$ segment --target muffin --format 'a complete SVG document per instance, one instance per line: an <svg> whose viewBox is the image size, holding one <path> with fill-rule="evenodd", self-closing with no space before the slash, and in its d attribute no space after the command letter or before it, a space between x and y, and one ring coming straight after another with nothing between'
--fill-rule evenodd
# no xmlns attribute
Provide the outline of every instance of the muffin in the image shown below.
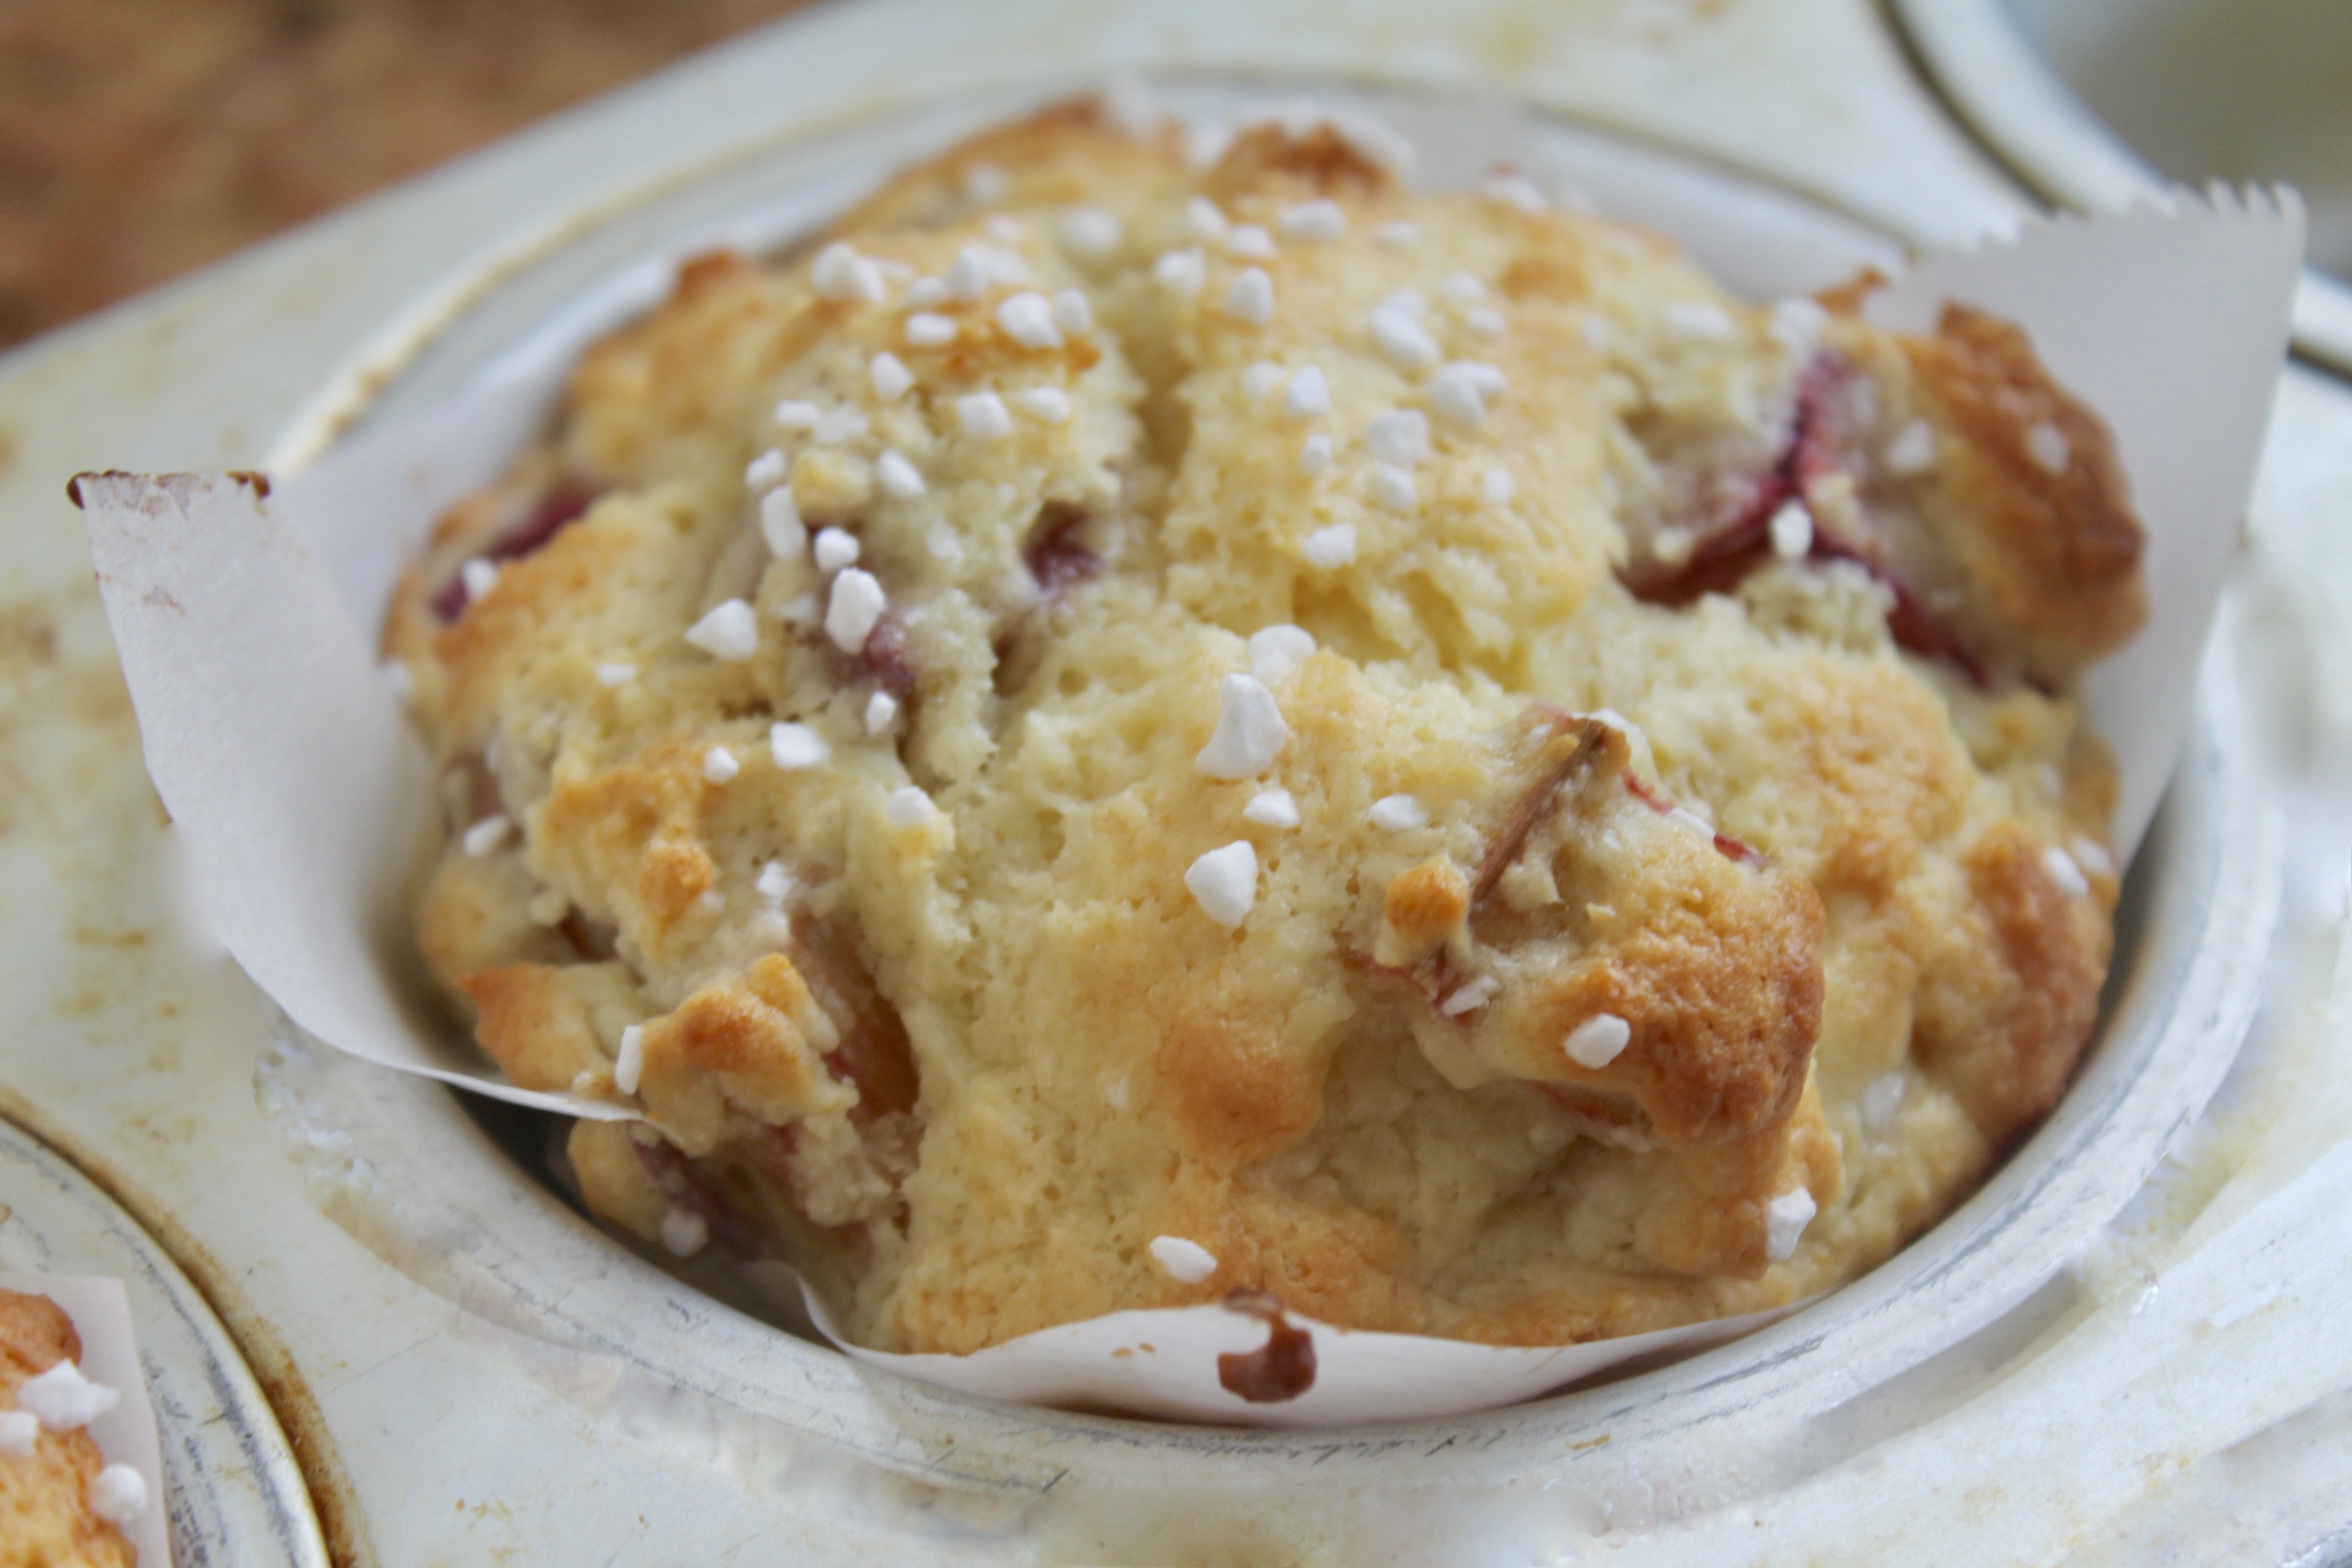
<svg viewBox="0 0 2352 1568"><path fill-rule="evenodd" d="M109 1515L120 1516L118 1482L107 1476L103 1455L81 1423L92 1405L111 1406L114 1392L82 1383L77 1371L83 1348L70 1317L46 1296L0 1290L0 1568L131 1568L137 1554ZM26 1383L45 1377L48 1397L25 1395Z"/></svg>
<svg viewBox="0 0 2352 1568"><path fill-rule="evenodd" d="M416 899L421 950L481 1045L519 1085L628 1100L647 1120L575 1124L568 1162L590 1210L645 1241L791 1259L865 1346L959 1354L1097 1313L1254 1295L1329 1323L1510 1345L1586 1341L1783 1304L1863 1271L1949 1209L2056 1100L2093 1025L2111 940L2113 767L2074 695L2081 671L2142 620L2141 537L2107 431L2004 321L1955 305L1931 337L1888 334L1860 318L1869 279L1816 300L1743 303L1654 234L1552 205L1506 170L1470 194L1408 194L1381 138L1305 118L1248 127L1211 162L1078 103L987 133L896 179L808 249L772 264L721 253L685 265L668 302L583 355L546 441L445 519L398 589L385 634L439 762L449 834Z"/></svg>

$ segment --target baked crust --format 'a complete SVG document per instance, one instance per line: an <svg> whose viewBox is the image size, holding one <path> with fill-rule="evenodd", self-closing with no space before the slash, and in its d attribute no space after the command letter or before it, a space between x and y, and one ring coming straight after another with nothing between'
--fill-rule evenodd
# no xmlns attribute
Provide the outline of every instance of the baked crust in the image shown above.
<svg viewBox="0 0 2352 1568"><path fill-rule="evenodd" d="M691 263L669 302L582 357L552 442L446 521L404 582L386 628L442 762L451 839L419 895L420 943L486 1050L520 1083L616 1096L625 1033L650 1130L581 1123L569 1147L589 1207L646 1240L709 1234L801 1263L865 1344L958 1353L1099 1312L1263 1290L1328 1322L1512 1343L1563 1343L1776 1305L1865 1269L1950 1206L2059 1093L2094 1020L2116 887L2103 847L2112 773L2068 692L2079 668L2138 621L2138 536L2106 436L2006 325L1961 310L1929 341L1883 334L1851 314L1742 304L1653 235L1491 196L1410 197L1366 148L1333 126L1253 128L1198 171L1176 143L1071 105L989 133L890 183L828 235L851 249ZM1281 744L1243 770L1208 765L1230 681L1253 672L1281 719ZM1236 927L1187 881L1210 850L1249 844L1253 895ZM848 538L885 601L861 639L827 631ZM756 633L740 659L685 633L736 598ZM762 492L781 484L831 560L762 525ZM1172 1234L1214 1255L1207 1279L1172 1279L1149 1249ZM1805 509L1811 545L1776 549L1773 515Z"/></svg>

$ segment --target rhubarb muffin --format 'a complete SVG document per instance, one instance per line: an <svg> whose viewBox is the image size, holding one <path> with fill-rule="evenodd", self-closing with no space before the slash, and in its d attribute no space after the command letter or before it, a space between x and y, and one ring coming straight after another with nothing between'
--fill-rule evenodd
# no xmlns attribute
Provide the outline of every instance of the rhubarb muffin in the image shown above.
<svg viewBox="0 0 2352 1568"><path fill-rule="evenodd" d="M792 256L698 258L663 305L583 355L542 446L446 518L399 590L385 634L439 762L448 832L416 902L421 949L479 1043L517 1084L624 1101L642 1120L575 1124L568 1164L589 1209L647 1242L790 1259L866 1346L961 1353L1101 1312L1253 1295L1333 1324L1517 1345L1584 1341L1782 1304L1865 1270L1950 1208L2055 1102L2093 1026L2111 938L2113 767L2074 695L2081 671L2139 625L2141 536L2107 432L2005 321L1954 306L1932 336L1892 335L1861 319L1862 284L1817 300L1741 301L1652 233L1555 205L1507 170L1465 194L1411 193L1386 138L1311 117L1248 126L1210 160L1177 135L1073 104L981 136L907 173Z"/></svg>

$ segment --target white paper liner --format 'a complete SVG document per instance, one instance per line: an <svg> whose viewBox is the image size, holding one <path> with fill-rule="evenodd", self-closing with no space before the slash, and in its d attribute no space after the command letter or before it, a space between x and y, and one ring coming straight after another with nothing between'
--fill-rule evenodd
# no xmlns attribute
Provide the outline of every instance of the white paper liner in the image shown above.
<svg viewBox="0 0 2352 1568"><path fill-rule="evenodd" d="M426 759L369 650L392 580L444 505L496 476L540 423L555 391L552 377L493 385L355 442L263 500L252 482L225 475L94 475L78 481L101 586L158 790L191 849L199 894L221 939L255 980L311 1035L368 1060L523 1104L605 1119L632 1115L618 1106L507 1086L418 1010L403 893L434 809ZM2184 732L2199 654L2236 541L2283 352L2303 216L2294 199L2183 200L2172 210L2031 224L2011 243L1924 260L1871 303L1874 319L1924 331L1946 298L1981 305L2022 324L2058 375L2108 418L2150 535L2151 623L2087 691L2092 721L2115 747L2123 777L2116 843L2127 858L2162 792ZM1246 1405L1216 1383L1216 1355L1263 1344L1265 1325L1218 1307L1120 1314L1045 1331L968 1356L890 1356L844 1345L857 1358L979 1396L1256 1424L1329 1424L1457 1413L1534 1396L1638 1356L1703 1345L1751 1324L1721 1322L1584 1346L1523 1350L1315 1327L1322 1367L1311 1393L1284 1406Z"/></svg>
<svg viewBox="0 0 2352 1568"><path fill-rule="evenodd" d="M86 1429L108 1464L130 1464L147 1486L148 1506L117 1526L135 1550L138 1568L170 1568L171 1558L159 1435L136 1345L127 1292L121 1281L110 1277L62 1275L0 1270L0 1290L47 1297L70 1317L83 1346L78 1365L85 1379L115 1389L122 1396L112 1409L90 1422Z"/></svg>

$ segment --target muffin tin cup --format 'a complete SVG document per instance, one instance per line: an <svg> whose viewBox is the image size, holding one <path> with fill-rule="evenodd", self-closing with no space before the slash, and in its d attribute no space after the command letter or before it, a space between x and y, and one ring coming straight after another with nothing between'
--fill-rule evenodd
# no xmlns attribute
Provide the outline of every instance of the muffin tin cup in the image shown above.
<svg viewBox="0 0 2352 1568"><path fill-rule="evenodd" d="M207 918L231 951L304 1034L371 1061L542 1110L617 1118L628 1108L522 1092L491 1079L421 1006L402 895L431 826L428 767L368 649L391 579L443 505L495 474L538 428L563 368L588 338L658 298L678 257L724 242L760 249L805 232L874 179L971 120L970 109L865 129L775 156L760 178L733 171L634 254L610 258L477 354L471 376L356 437L275 489L253 476L84 476L79 489L153 774L192 850ZM1919 328L1946 297L1974 300L2025 323L2060 374L2108 414L2151 526L2154 624L2092 689L2092 713L2123 759L2125 848L2155 805L2192 705L2189 694L2258 445L2299 243L2293 212L2259 201L2038 228L2013 245L1923 262L1872 302L1873 313ZM1965 1206L1894 1260L1791 1321L1687 1365L1737 1360L1735 1386L1750 1397L1817 1351L1838 1324L1875 1323L1880 1344L1923 1356L2028 1293L2141 1182L2175 1128L2201 1108L2249 1016L2278 862L2253 779L2223 780L2229 746L2208 733L2191 746L2168 812L2128 882L2106 1021L2079 1080L2048 1124ZM1340 1424L1434 1418L1525 1399L1626 1361L1697 1348L1743 1325L1713 1324L1602 1345L1529 1352L1314 1327L1323 1368L1312 1397L1289 1406L1247 1406L1217 1385L1216 1354L1260 1343L1265 1329L1212 1306L1097 1320L962 1358L854 1356L973 1396L1051 1401L1234 1423ZM1890 246L1787 197L1611 139L1477 106L1387 95L1368 105L1416 135L1431 182L1456 185L1501 160L1678 237L1736 286L1764 296L1830 283L1859 263L1892 264ZM2190 288L2204 308L2152 338L2144 323ZM499 1278L530 1270L491 1227L464 1242L500 1255ZM1139 1381L1126 1349L1149 1339L1160 1374ZM663 1358L689 1387L695 1346L675 1346ZM869 1387L832 1353L794 1345L841 1377ZM1204 88L1187 107L1230 107L1234 93ZM611 1344L626 1323L577 1328Z"/></svg>

